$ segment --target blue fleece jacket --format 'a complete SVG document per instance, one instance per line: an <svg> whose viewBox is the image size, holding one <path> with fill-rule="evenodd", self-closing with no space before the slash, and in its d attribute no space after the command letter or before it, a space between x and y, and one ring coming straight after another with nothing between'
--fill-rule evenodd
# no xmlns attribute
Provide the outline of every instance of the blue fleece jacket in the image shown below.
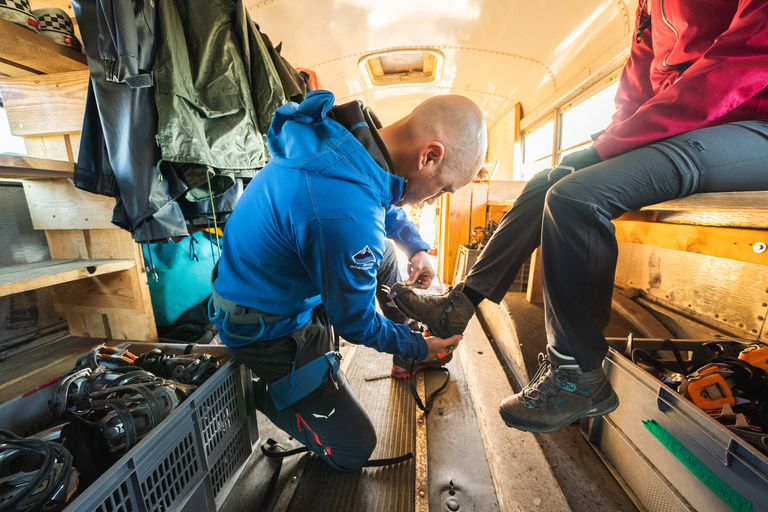
<svg viewBox="0 0 768 512"><path fill-rule="evenodd" d="M325 116L334 103L334 95L328 91L316 91L307 95L303 104L287 103L276 112L267 138L273 158L248 185L226 225L218 274L213 286L223 298L276 315L292 315L287 319L267 324L260 341L284 336L305 325L317 304L324 304L334 328L346 340L407 358L422 359L427 356L427 345L422 335L386 319L375 311L376 272L384 250L385 236L392 238L410 255L427 247L400 208L394 206L404 193L404 180L382 169L349 131ZM229 338L219 328L223 342L233 347L251 342ZM241 337L249 327L229 325Z"/></svg>

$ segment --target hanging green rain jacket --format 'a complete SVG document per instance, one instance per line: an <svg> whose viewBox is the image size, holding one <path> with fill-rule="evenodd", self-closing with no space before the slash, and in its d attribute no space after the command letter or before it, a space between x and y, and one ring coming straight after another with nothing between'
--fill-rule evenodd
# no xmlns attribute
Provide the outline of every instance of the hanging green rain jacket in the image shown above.
<svg viewBox="0 0 768 512"><path fill-rule="evenodd" d="M187 199L197 201L221 194L233 185L236 177L251 178L270 160L265 137L275 110L286 102L282 85L261 36L245 10L242 0L217 0L201 2L190 0L158 0L158 43L153 71L156 101L159 117L157 141L162 153L162 165L169 165L188 186Z"/></svg>

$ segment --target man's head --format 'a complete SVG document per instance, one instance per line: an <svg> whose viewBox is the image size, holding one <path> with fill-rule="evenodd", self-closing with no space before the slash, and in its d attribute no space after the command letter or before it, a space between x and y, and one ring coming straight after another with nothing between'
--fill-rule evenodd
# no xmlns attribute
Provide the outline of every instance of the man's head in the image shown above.
<svg viewBox="0 0 768 512"><path fill-rule="evenodd" d="M396 174L408 180L406 192L400 204L418 205L424 202L431 204L442 194L453 192L469 183L481 167L487 149L487 138L485 120L479 107L466 97L455 95L445 95L428 99L415 108L412 113L396 122L381 129L380 133L392 156Z"/></svg>

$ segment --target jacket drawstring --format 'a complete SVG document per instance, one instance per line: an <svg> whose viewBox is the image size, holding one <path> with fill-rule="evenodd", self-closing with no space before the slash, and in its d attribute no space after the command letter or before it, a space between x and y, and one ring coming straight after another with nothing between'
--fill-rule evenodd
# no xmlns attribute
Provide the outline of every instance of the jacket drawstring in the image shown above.
<svg viewBox="0 0 768 512"><path fill-rule="evenodd" d="M215 171L209 167L206 172L209 195L213 217L214 225L214 231L216 239L217 254L219 259L221 256L221 251L219 238L218 233L218 228L212 191L211 183L210 178L212 173L215 177Z"/></svg>

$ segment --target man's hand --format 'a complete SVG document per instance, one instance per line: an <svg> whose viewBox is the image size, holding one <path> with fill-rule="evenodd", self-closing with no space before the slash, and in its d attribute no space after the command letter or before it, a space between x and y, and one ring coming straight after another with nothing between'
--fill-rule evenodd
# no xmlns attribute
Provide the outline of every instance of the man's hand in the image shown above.
<svg viewBox="0 0 768 512"><path fill-rule="evenodd" d="M453 352L463 338L463 335L455 335L447 339L435 337L427 337L426 341L428 345L428 354L443 354Z"/></svg>
<svg viewBox="0 0 768 512"><path fill-rule="evenodd" d="M413 255L408 266L409 276L405 284L411 284L417 281L421 282L421 287L425 289L429 287L435 276L435 272L429 260L427 252L422 250Z"/></svg>

